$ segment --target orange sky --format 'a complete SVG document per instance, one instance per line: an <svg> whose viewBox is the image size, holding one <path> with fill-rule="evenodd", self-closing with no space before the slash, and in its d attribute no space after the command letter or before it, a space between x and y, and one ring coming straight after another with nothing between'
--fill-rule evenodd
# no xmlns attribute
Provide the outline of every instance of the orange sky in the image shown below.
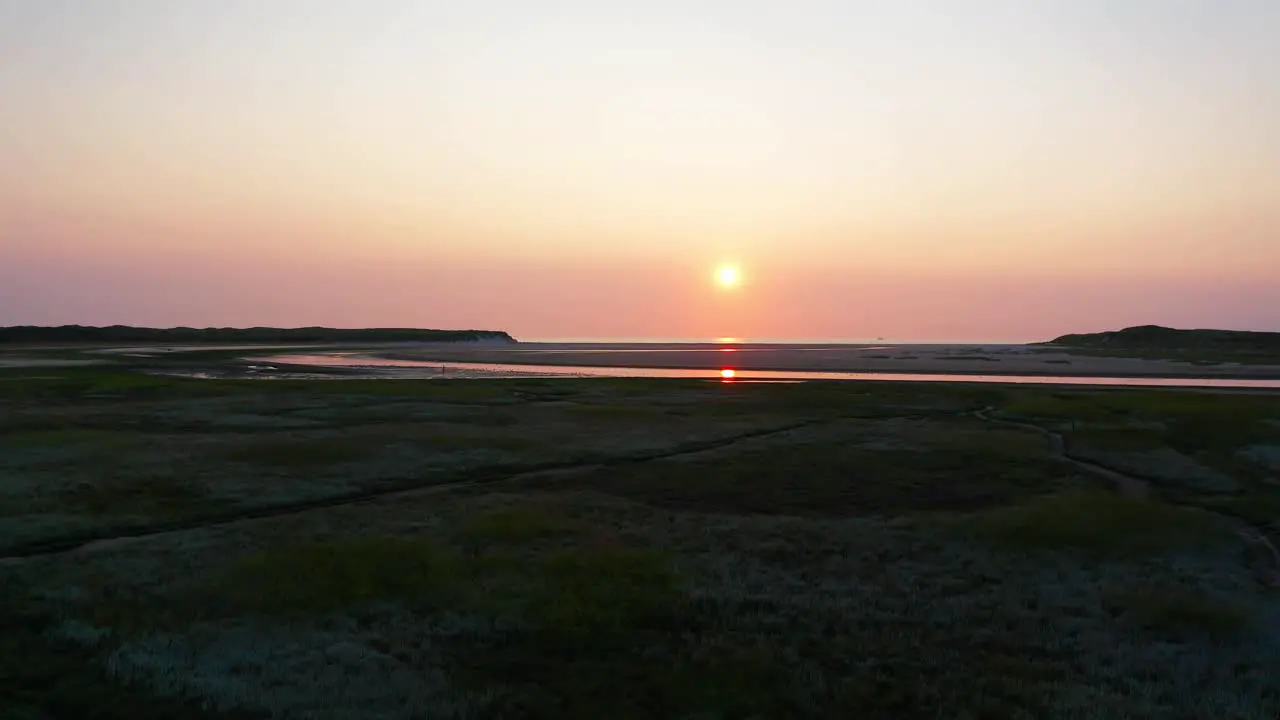
<svg viewBox="0 0 1280 720"><path fill-rule="evenodd" d="M962 9L948 2L720 1L515 2L324 1L0 0L0 324L293 325L504 328L518 337L654 337L1028 339L1135 324L1280 329L1280 87L1274 80L1273 38L1280 37L1280 6L1266 0L977 2ZM727 260L741 265L747 283L728 293L710 283L712 267Z"/></svg>

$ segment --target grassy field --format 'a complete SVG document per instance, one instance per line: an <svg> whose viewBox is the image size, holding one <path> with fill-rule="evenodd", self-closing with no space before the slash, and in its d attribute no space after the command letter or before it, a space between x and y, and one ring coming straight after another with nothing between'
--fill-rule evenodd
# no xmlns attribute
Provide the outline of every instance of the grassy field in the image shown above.
<svg viewBox="0 0 1280 720"><path fill-rule="evenodd" d="M1267 538L1280 513L1280 395L947 384L834 382L787 385L622 379L228 381L161 378L110 367L0 368L0 718L1274 718L1280 715L1280 600ZM1058 454L1046 433L1059 433L1067 456L1126 473L1151 487L1147 500L1117 493L1111 483Z"/></svg>

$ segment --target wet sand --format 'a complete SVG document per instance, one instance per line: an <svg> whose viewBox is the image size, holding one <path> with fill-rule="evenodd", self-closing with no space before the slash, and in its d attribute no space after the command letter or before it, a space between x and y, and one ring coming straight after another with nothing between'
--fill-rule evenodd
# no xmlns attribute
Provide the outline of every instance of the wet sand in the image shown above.
<svg viewBox="0 0 1280 720"><path fill-rule="evenodd" d="M1061 349L1023 345L892 345L662 344L582 344L520 343L499 346L429 345L370 353L385 360L426 361L562 366L630 367L711 370L726 368L745 371L844 372L977 375L1009 375L1264 379L1280 379L1280 365L1200 364L1179 361L1073 355Z"/></svg>

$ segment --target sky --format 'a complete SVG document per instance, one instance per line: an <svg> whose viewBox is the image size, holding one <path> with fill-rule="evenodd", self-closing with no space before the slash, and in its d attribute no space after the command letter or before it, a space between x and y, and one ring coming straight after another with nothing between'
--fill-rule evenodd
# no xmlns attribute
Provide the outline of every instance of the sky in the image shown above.
<svg viewBox="0 0 1280 720"><path fill-rule="evenodd" d="M482 328L506 330L518 338L856 338L1028 340L1142 324L1280 331L1280 3L1270 0L185 0L0 0L0 324ZM730 289L713 283L715 267L738 266L743 282Z"/></svg>

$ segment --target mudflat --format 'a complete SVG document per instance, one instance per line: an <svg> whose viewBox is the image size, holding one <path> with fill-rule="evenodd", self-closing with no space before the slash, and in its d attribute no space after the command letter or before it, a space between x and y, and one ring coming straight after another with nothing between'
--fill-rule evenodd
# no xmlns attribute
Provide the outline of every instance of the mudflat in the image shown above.
<svg viewBox="0 0 1280 720"><path fill-rule="evenodd" d="M1250 364L1086 355L1069 349L1035 345L906 345L832 345L631 343L627 344L514 343L505 345L439 344L416 346L372 353L374 357L389 360L525 364L531 365L672 368L716 370L727 367L744 370L949 374L1145 377L1171 377L1280 379L1280 364Z"/></svg>

